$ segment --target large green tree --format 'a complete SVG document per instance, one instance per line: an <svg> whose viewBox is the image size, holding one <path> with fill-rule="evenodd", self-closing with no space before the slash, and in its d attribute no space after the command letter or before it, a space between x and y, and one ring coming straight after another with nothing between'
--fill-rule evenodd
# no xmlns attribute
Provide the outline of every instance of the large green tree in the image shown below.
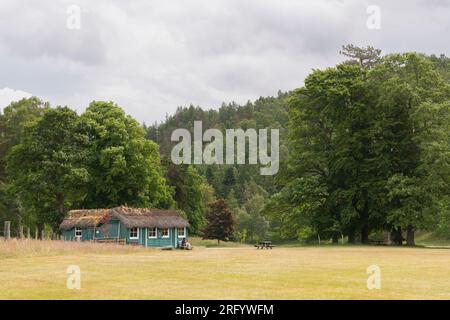
<svg viewBox="0 0 450 320"><path fill-rule="evenodd" d="M308 216L316 233L336 239L340 233L348 234L350 243L354 240L356 231L360 234L362 243L368 241L370 216L378 209L374 202L378 188L377 182L384 177L372 164L376 162L376 155L371 145L373 110L367 108L367 97L365 84L368 70L358 65L350 64L341 64L334 68L314 71L305 81L305 86L294 93L291 100L290 136L291 148L290 172L288 178L292 181L284 193L294 205L293 209L296 215Z"/></svg>
<svg viewBox="0 0 450 320"><path fill-rule="evenodd" d="M385 188L389 202L386 208L388 225L396 229L401 228L407 230L407 243L414 246L414 230L432 228L437 224L442 201L448 195L450 174L448 167L449 143L449 107L450 93L448 81L442 78L434 65L425 56L414 53L388 55L383 59L383 63L376 67L371 74L369 88L378 112L375 125L378 133L375 137L389 174Z"/></svg>
<svg viewBox="0 0 450 320"><path fill-rule="evenodd" d="M357 233L362 242L367 244L371 230L407 229L409 245L414 245L414 231L418 228L429 228L434 225L448 193L448 146L448 118L447 114L449 97L448 84L439 74L431 61L422 55L413 53L389 55L381 59L375 58L379 51L371 49L368 54L369 64L363 62L367 57L358 50L347 48L360 58L360 63L344 63L325 70L316 70L305 79L305 86L295 91L290 101L290 118L289 135L290 157L288 169L284 174L285 186L269 203L265 211L282 229L284 233L292 235L306 224L310 233L333 238L335 242L340 234L348 235L349 242L353 242Z"/></svg>
<svg viewBox="0 0 450 320"><path fill-rule="evenodd" d="M25 218L25 214L19 200L14 193L8 192L8 180L6 170L7 155L11 150L13 146L19 143L26 124L39 118L49 106L45 103L35 97L24 99L14 102L4 108L0 115L0 222L4 220L8 220L12 221L12 231L17 230L18 225L22 223Z"/></svg>
<svg viewBox="0 0 450 320"><path fill-rule="evenodd" d="M7 171L11 182L10 189L18 198L41 231L45 223L49 224L55 231L65 215L65 204L70 203L82 195L83 187L88 180L88 173L82 164L86 154L87 135L80 129L77 113L66 107L60 107L46 110L42 117L31 123L24 129L19 143L13 147L8 157Z"/></svg>
<svg viewBox="0 0 450 320"><path fill-rule="evenodd" d="M89 152L85 161L90 180L88 185L86 197L83 203L85 207L110 207L122 205L167 208L173 205L171 188L167 184L160 161L159 149L157 144L145 138L144 128L130 116L126 115L121 107L111 102L93 101L81 116L81 124L88 137L88 146Z"/></svg>

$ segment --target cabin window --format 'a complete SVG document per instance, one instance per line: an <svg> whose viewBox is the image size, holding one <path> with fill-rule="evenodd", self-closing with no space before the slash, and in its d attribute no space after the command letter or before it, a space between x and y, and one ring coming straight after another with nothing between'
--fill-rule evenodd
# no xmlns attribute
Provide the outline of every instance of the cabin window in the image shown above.
<svg viewBox="0 0 450 320"><path fill-rule="evenodd" d="M138 228L134 227L135 228L130 228L129 233L129 238L132 239L138 239Z"/></svg>
<svg viewBox="0 0 450 320"><path fill-rule="evenodd" d="M157 231L156 227L152 227L148 229L148 238L157 238Z"/></svg>
<svg viewBox="0 0 450 320"><path fill-rule="evenodd" d="M162 238L169 238L169 228L165 228L161 229L162 231Z"/></svg>
<svg viewBox="0 0 450 320"><path fill-rule="evenodd" d="M186 234L185 236L185 228L177 228L177 234L179 238L185 238Z"/></svg>
<svg viewBox="0 0 450 320"><path fill-rule="evenodd" d="M82 229L77 227L75 229L75 237L81 238L82 236Z"/></svg>

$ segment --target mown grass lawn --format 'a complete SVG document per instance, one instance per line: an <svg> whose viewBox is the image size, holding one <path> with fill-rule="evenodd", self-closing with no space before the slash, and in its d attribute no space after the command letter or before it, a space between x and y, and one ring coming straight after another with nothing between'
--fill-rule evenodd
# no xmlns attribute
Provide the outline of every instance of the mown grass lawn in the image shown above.
<svg viewBox="0 0 450 320"><path fill-rule="evenodd" d="M100 244L70 243L26 240L0 243L0 299L7 299L450 299L450 250L442 249L379 247L316 247L276 248L272 250L260 250L247 246L227 248L213 248L197 247L192 251L165 251L153 249L108 246ZM366 268L374 263L381 268L381 289L368 290L366 285L367 277ZM78 265L81 269L81 290L69 290L66 286L68 265Z"/></svg>

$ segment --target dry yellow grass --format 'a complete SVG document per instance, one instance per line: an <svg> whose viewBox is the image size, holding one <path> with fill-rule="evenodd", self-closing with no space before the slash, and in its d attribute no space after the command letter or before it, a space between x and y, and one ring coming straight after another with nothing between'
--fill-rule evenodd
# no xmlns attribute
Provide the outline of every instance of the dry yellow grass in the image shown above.
<svg viewBox="0 0 450 320"><path fill-rule="evenodd" d="M90 242L70 242L49 240L39 241L28 239L20 240L16 239L12 239L9 241L0 240L0 259L18 257L35 257L53 255L58 255L71 253L78 254L84 254L88 253L92 254L113 253L125 254L126 253L138 252L144 248L132 246L120 246L109 244L101 244Z"/></svg>
<svg viewBox="0 0 450 320"><path fill-rule="evenodd" d="M450 299L450 249L433 249L381 247L331 247L277 248L273 250L257 250L251 247L225 248L196 248L192 251L165 251L141 248L119 247L104 244L68 243L53 241L28 241L0 242L0 299L7 299ZM368 290L366 284L367 277L366 270L371 263L381 267L381 290ZM66 289L67 270L68 265L78 265L81 269L81 290Z"/></svg>

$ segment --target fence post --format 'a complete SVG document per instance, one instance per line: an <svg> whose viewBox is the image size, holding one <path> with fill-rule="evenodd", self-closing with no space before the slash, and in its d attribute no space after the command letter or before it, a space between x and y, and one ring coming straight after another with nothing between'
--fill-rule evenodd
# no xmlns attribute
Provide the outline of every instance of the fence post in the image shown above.
<svg viewBox="0 0 450 320"><path fill-rule="evenodd" d="M5 221L4 226L4 230L5 240L10 240L10 231L11 221Z"/></svg>

